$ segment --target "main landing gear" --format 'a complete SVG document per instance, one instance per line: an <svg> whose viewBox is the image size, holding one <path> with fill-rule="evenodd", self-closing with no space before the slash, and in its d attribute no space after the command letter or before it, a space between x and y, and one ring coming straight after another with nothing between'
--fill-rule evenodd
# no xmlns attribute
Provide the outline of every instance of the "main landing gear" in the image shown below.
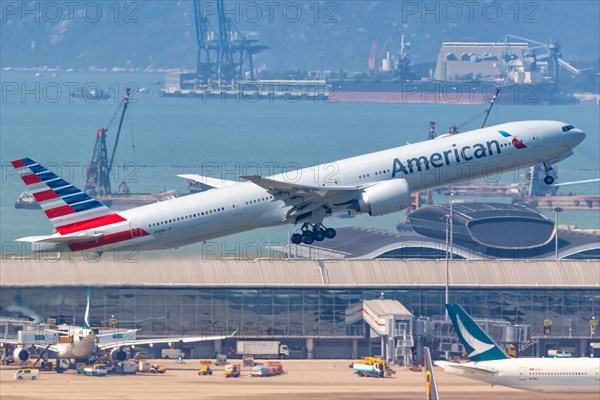
<svg viewBox="0 0 600 400"><path fill-rule="evenodd" d="M552 185L554 183L554 179L550 174L550 172L554 169L551 167L549 162L544 162L543 164L545 172L546 175L544 179L544 183L548 185Z"/></svg>
<svg viewBox="0 0 600 400"><path fill-rule="evenodd" d="M303 243L309 245L316 241L318 242L322 241L326 238L329 239L333 239L336 235L335 229L331 228L325 228L321 223L315 224L304 223L301 229L301 233L296 233L291 236L291 242L294 244L298 244Z"/></svg>

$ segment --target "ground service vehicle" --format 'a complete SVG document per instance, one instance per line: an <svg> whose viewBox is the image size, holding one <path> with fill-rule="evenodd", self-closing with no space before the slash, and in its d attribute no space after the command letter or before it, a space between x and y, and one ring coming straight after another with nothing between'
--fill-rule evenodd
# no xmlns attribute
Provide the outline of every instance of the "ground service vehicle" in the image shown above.
<svg viewBox="0 0 600 400"><path fill-rule="evenodd" d="M353 369L356 374L361 377L384 377L386 370L386 365L385 361L375 357L364 357L362 361L352 363Z"/></svg>
<svg viewBox="0 0 600 400"><path fill-rule="evenodd" d="M569 351L565 350L557 349L559 350L548 350L548 358L570 358L573 356L572 355Z"/></svg>
<svg viewBox="0 0 600 400"><path fill-rule="evenodd" d="M108 371L107 365L105 364L95 364L91 366L85 366L82 373L87 376L106 376Z"/></svg>
<svg viewBox="0 0 600 400"><path fill-rule="evenodd" d="M209 365L204 365L199 369L198 374L198 375L202 375L204 376L208 375L212 375L213 372Z"/></svg>
<svg viewBox="0 0 600 400"><path fill-rule="evenodd" d="M167 349L162 349L161 352L161 358L168 359L184 358L185 357L185 353L180 349L169 348Z"/></svg>
<svg viewBox="0 0 600 400"><path fill-rule="evenodd" d="M156 364L152 365L151 364L144 360L140 360L138 364L138 371L143 373L147 373L156 374L156 373L163 374L166 372L166 368L160 366Z"/></svg>
<svg viewBox="0 0 600 400"><path fill-rule="evenodd" d="M252 368L251 372L251 376L258 377L262 377L271 376L271 373L268 367L263 365L256 365Z"/></svg>
<svg viewBox="0 0 600 400"><path fill-rule="evenodd" d="M285 358L289 357L289 350L288 346L278 341L237 341L236 346L236 353L241 356L251 355L255 358Z"/></svg>
<svg viewBox="0 0 600 400"><path fill-rule="evenodd" d="M227 378L238 378L240 375L240 365L238 364L226 364L224 372L224 376Z"/></svg>
<svg viewBox="0 0 600 400"><path fill-rule="evenodd" d="M39 371L38 369L30 368L24 368L17 370L14 374L14 379L21 380L25 379L36 380L39 376Z"/></svg>

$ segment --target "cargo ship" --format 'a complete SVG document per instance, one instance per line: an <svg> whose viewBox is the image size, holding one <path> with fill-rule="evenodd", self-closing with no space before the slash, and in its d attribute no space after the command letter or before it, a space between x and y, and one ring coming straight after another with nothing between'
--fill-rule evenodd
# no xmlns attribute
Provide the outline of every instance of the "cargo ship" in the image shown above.
<svg viewBox="0 0 600 400"><path fill-rule="evenodd" d="M500 82L467 81L457 82L429 80L415 81L387 80L336 80L328 82L328 101L350 102L403 103L463 104L479 104L490 103L497 88L501 89L497 99L504 104L526 104L537 105L560 104L577 104L577 98L560 93L558 85L553 83L535 84L524 84Z"/></svg>
<svg viewBox="0 0 600 400"><path fill-rule="evenodd" d="M559 46L556 42L545 44L507 34L500 42L443 42L434 68L430 70L428 77L418 78L411 68L408 52L410 45L401 37L399 53L393 57L389 51L377 66L375 41L369 60L369 79L341 79L328 81L329 92L328 97L330 101L355 102L437 103L442 104L477 104L490 103L497 89L501 89L497 99L504 104L527 104L536 105L559 104L574 104L578 102L577 98L561 92L559 84L559 69L563 68L574 76L581 72L562 59Z"/></svg>

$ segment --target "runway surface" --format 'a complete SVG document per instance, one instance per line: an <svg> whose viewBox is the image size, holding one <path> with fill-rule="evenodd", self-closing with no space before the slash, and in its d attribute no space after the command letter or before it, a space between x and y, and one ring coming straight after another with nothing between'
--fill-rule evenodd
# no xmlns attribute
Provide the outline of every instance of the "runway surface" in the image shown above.
<svg viewBox="0 0 600 400"><path fill-rule="evenodd" d="M322 399L425 399L425 385L424 372L413 372L403 368L395 368L396 374L391 377L382 379L358 377L351 372L349 360L319 361L294 360L282 362L287 374L281 376L260 378L250 376L250 367L243 368L241 378L227 380L223 375L223 367L214 367L213 376L197 376L200 360L187 360L185 364L178 365L169 359L155 361L169 370L165 375L138 374L131 376L110 375L106 377L89 377L78 375L72 370L60 375L54 372L43 372L37 381L15 381L12 376L17 367L3 367L0 371L0 398L6 400L83 398L88 400L105 399L283 399L317 400ZM579 395L535 393L502 387L495 387L447 374L436 367L436 375L440 389L440 395L443 400L484 399L525 400L561 400L568 397L579 400L597 400L600 394Z"/></svg>

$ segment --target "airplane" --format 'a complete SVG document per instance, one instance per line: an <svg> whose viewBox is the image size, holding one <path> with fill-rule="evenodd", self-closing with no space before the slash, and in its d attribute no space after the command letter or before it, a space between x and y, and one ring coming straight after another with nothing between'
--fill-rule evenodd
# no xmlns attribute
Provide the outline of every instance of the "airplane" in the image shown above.
<svg viewBox="0 0 600 400"><path fill-rule="evenodd" d="M438 361L434 364L444 368L445 372L471 379L482 381L493 385L500 385L523 390L554 393L592 393L600 395L600 359L596 358L510 358L472 319L459 304L447 304L446 307L460 341L468 352L469 362L465 363L460 363L445 361Z"/></svg>
<svg viewBox="0 0 600 400"><path fill-rule="evenodd" d="M236 332L229 335L168 337L143 339L136 339L135 334L139 329L116 330L111 329L101 333L99 329L90 327L89 320L89 313L91 292L88 287L87 301L83 327L72 325L61 325L54 329L43 329L39 332L59 333L57 343L34 344L36 347L56 353L58 359L86 359L98 352L105 352L110 351L110 358L115 361L123 361L127 359L127 355L123 348L144 345L183 343L188 343L205 341L220 340L233 336ZM0 339L0 342L12 344L16 346L13 353L14 360L25 361L29 358L28 346L15 340ZM105 336L109 340L103 340Z"/></svg>
<svg viewBox="0 0 600 400"><path fill-rule="evenodd" d="M426 400L440 400L438 389L434 372L432 360L429 347L424 347L424 362L425 366L426 386Z"/></svg>
<svg viewBox="0 0 600 400"><path fill-rule="evenodd" d="M291 243L309 245L316 241L335 238L336 231L323 225L324 218L341 213L361 213L378 216L400 211L411 206L411 193L483 177L497 177L503 172L542 162L546 172L545 184L552 185L551 164L573 155L572 149L586 138L583 131L563 122L553 121L522 121L503 124L454 135L446 134L432 140L367 154L313 167L266 177L256 176L240 176L248 182L231 181L197 175L178 175L199 182L214 189L182 197L134 208L118 213L83 192L30 158L17 159L11 162L56 229L51 235L25 237L16 240L31 243L32 252L85 252L95 258L108 251L131 248L138 250L170 249L258 228L289 224L301 224L300 231L291 235Z"/></svg>

